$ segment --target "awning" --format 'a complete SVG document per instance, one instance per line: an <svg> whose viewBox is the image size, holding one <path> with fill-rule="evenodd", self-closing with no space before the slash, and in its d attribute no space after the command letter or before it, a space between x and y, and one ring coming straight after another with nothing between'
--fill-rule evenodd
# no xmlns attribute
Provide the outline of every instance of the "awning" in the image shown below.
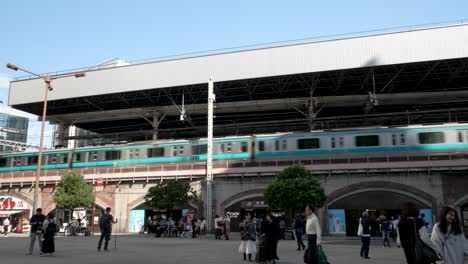
<svg viewBox="0 0 468 264"><path fill-rule="evenodd" d="M25 211L23 210L0 210L0 217L7 217L13 214L15 214L20 213Z"/></svg>

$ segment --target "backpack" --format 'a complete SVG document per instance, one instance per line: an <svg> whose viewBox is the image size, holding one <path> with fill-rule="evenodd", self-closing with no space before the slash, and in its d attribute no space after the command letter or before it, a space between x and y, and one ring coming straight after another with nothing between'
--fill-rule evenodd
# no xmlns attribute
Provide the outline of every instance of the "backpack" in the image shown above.
<svg viewBox="0 0 468 264"><path fill-rule="evenodd" d="M57 224L54 223L56 222L51 221L47 226L46 231L45 229L45 233L54 235L59 231L58 228Z"/></svg>
<svg viewBox="0 0 468 264"><path fill-rule="evenodd" d="M99 222L100 229L106 231L110 231L111 227L111 216L107 214L105 214L100 217Z"/></svg>

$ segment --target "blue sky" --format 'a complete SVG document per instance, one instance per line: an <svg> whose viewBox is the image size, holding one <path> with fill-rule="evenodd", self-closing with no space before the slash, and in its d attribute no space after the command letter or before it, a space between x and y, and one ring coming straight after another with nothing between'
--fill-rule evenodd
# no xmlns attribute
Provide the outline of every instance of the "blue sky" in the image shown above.
<svg viewBox="0 0 468 264"><path fill-rule="evenodd" d="M13 78L24 75L7 70L3 65L10 62L39 73L91 66L116 58L122 58L131 61L184 53L319 36L439 22L460 20L468 18L468 0L447 0L443 1L425 0L361 1L357 0L325 1L310 0L306 1L243 0L231 1L119 1L115 0L87 1L31 1L17 1L3 1L0 10L0 98L7 103L8 81ZM40 122L31 122L31 142L37 142ZM12 111L2 106L0 111ZM52 133L47 133L49 140Z"/></svg>

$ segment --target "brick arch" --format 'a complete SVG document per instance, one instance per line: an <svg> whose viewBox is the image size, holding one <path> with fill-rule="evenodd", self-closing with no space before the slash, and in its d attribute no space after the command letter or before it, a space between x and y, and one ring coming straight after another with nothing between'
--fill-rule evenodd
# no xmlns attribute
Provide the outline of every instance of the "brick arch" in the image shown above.
<svg viewBox="0 0 468 264"><path fill-rule="evenodd" d="M437 199L431 195L425 192L414 187L394 182L380 181L372 181L368 182L362 182L354 184L348 185L331 193L327 195L327 199L326 203L327 207L335 202L354 194L356 194L371 191L381 191L381 190L390 192L399 193L410 197L426 205L432 207L436 212L438 207Z"/></svg>
<svg viewBox="0 0 468 264"><path fill-rule="evenodd" d="M231 196L226 199L222 202L220 204L220 214L224 216L225 210L226 208L240 201L242 201L249 198L264 196L265 188L260 188L256 189L253 189L241 192Z"/></svg>
<svg viewBox="0 0 468 264"><path fill-rule="evenodd" d="M32 200L26 196L18 192L14 191L0 191L0 195L3 196L12 196L22 200L28 203L31 209L32 209L33 201L34 200Z"/></svg>
<svg viewBox="0 0 468 264"><path fill-rule="evenodd" d="M144 203L145 201L145 196L140 196L128 204L128 210L131 210L140 205ZM192 206L196 208L200 211L204 209L204 205L203 201L200 200L199 202L191 203L189 204Z"/></svg>

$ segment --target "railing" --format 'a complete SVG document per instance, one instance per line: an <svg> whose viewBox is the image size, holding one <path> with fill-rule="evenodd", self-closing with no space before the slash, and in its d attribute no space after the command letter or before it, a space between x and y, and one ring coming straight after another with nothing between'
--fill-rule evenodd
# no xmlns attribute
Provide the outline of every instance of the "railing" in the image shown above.
<svg viewBox="0 0 468 264"><path fill-rule="evenodd" d="M380 34L398 33L402 32L427 29L439 27L444 27L468 24L468 19L463 19L459 20L434 23L429 23L398 27L394 27L374 30L359 31L350 33L335 34L289 40L255 44L225 48L215 49L203 51L185 53L139 60L129 61L131 65L160 62L162 61L189 58L200 56L217 55L225 53L244 51L252 49L272 48L290 45L310 43L331 40L336 40L350 38L362 37ZM90 67L85 67L60 71L44 73L40 75L56 75L67 74L75 72L100 70L98 69L92 69L96 66L88 66ZM33 79L38 77L35 76L22 76L14 79L15 81ZM129 65L124 66L117 66L114 68L121 67L125 67ZM105 69L113 68L112 66Z"/></svg>
<svg viewBox="0 0 468 264"><path fill-rule="evenodd" d="M254 161L244 160L215 161L213 165L215 175L224 175L244 173L276 173L289 166L300 164L314 171L341 171L378 170L382 169L393 170L409 169L424 170L468 168L468 153L438 153L436 154L392 156L391 155L358 157L354 156L342 156L310 159L258 160ZM82 174L91 181L101 178L113 181L143 179L162 179L167 177L204 178L206 166L205 162L187 162L185 163L168 163L125 166L81 168L49 170L42 170L41 177L43 182L58 182L61 176L70 171ZM33 182L35 175L35 171L19 171L15 172L0 172L0 184Z"/></svg>

